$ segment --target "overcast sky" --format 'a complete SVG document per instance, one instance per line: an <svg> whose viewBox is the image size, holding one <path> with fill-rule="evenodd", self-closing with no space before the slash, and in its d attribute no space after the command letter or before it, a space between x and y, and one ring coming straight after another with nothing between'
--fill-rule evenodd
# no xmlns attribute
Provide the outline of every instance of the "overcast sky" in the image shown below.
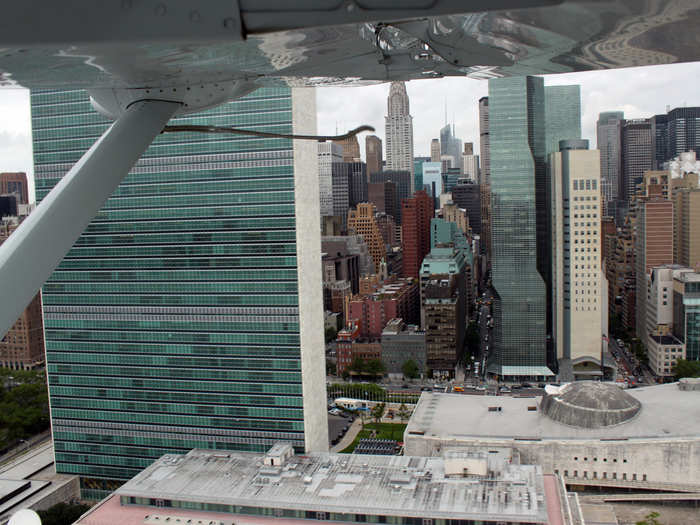
<svg viewBox="0 0 700 525"><path fill-rule="evenodd" d="M576 84L581 85L581 98L583 135L595 148L595 122L600 111L623 110L626 118L640 118L666 112L666 107L700 106L700 94L697 88L697 80L700 76L700 62L693 63L545 76L545 85ZM445 105L449 122L454 122L456 135L465 142L473 142L478 151L478 98L488 95L488 81L455 78L407 82L411 113L413 118L415 156L429 155L430 140L439 136L439 130L445 123ZM384 141L384 121L389 84L356 88L320 88L317 93L318 127L319 134L334 134L337 128L340 133L364 123L376 127L376 134ZM0 171L24 171L33 174L28 91L2 88L0 92ZM364 133L359 142L364 156Z"/></svg>

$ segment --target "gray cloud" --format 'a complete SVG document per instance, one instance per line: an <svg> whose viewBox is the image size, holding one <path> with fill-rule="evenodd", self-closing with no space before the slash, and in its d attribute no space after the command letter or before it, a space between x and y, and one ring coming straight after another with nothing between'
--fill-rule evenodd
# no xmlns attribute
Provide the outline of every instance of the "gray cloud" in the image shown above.
<svg viewBox="0 0 700 525"><path fill-rule="evenodd" d="M582 126L582 137L591 140L591 146L595 147L595 125L600 111L623 110L627 118L642 118L666 112L666 107L693 106L700 105L700 98L694 85L694 79L700 75L700 62L545 76L545 85L581 84ZM410 81L407 86L414 123L414 141L415 155L428 155L430 140L438 136L445 119L445 102L448 109L448 121L454 121L457 135L465 142L474 142L477 149L479 140L478 117L478 99L488 94L488 82L462 78ZM384 139L384 123L388 85L358 88L319 88L318 93L318 128L321 133L333 133L338 121L340 132L364 123L376 126L378 136ZM364 149L364 137L359 140Z"/></svg>

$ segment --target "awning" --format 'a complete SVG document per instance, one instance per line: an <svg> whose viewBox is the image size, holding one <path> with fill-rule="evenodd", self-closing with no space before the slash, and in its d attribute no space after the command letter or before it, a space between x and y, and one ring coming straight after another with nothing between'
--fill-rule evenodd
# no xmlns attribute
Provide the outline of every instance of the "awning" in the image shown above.
<svg viewBox="0 0 700 525"><path fill-rule="evenodd" d="M501 366L501 375L506 376L553 376L555 375L547 366Z"/></svg>

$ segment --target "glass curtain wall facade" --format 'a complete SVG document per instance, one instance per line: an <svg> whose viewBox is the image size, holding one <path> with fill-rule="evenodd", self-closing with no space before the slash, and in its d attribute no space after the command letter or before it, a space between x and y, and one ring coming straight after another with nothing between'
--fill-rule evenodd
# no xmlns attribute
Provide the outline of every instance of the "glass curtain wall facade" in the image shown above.
<svg viewBox="0 0 700 525"><path fill-rule="evenodd" d="M601 166L601 189L603 198L604 214L612 216L610 204L618 199L619 179L621 172L621 128L624 118L624 112L604 112L599 114L596 130L597 140L597 148L600 152Z"/></svg>
<svg viewBox="0 0 700 525"><path fill-rule="evenodd" d="M494 341L488 367L489 372L502 375L515 367L524 372L538 370L546 365L546 298L545 283L537 269L537 247L536 190L545 178L544 154L545 150L545 108L543 78L519 77L489 80L490 179L492 222L491 238L492 260L492 283L496 291Z"/></svg>
<svg viewBox="0 0 700 525"><path fill-rule="evenodd" d="M80 475L84 498L99 498L164 454L200 448L265 452L279 439L291 441L300 452L305 446L298 293L294 154L292 140L176 132L159 136L89 225L43 288L48 379L57 472ZM41 200L110 124L90 106L84 91L32 92L31 101L37 201ZM292 89L266 88L211 110L174 119L174 123L243 127L292 134Z"/></svg>

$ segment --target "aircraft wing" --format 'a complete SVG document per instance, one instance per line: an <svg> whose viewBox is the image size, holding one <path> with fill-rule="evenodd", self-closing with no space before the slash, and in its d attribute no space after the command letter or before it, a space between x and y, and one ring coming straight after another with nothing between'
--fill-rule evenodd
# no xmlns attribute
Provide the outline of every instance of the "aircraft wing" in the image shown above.
<svg viewBox="0 0 700 525"><path fill-rule="evenodd" d="M141 88L184 88L205 84L285 82L294 85L346 84L454 76L486 77L554 73L700 60L700 48L696 28L700 26L700 1L694 0L298 0L208 0L200 3L187 0L27 0L3 4L0 22L0 85L21 85L26 87Z"/></svg>

